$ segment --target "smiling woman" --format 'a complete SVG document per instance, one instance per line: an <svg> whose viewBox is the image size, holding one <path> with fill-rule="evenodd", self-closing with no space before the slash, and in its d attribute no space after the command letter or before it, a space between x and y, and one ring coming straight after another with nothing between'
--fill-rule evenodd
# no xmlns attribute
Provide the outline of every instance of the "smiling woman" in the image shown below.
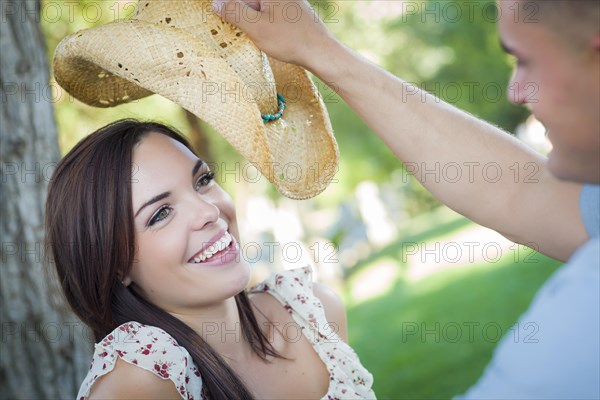
<svg viewBox="0 0 600 400"><path fill-rule="evenodd" d="M89 373L83 383L77 398L180 398L189 399L310 398L374 398L371 376L345 341L345 314L339 299L327 289L311 282L311 271L307 268L275 274L255 287L245 290L250 278L250 267L239 253L239 234L233 201L215 181L206 163L199 160L183 137L168 127L154 123L122 120L100 129L77 144L58 165L50 185L46 209L47 238L65 295L76 313L94 332L97 343Z"/></svg>
<svg viewBox="0 0 600 400"><path fill-rule="evenodd" d="M188 307L206 306L231 299L245 288L250 278L250 267L240 256L236 237L239 237L235 212L232 200L214 181L207 165L201 162L183 143L159 133L150 132L133 152L133 162L136 167L136 181L132 183L132 204L136 214L134 221L136 236L136 257L130 273L125 278L125 283L134 282L146 298L166 311L184 316ZM206 287L201 292L197 287Z"/></svg>

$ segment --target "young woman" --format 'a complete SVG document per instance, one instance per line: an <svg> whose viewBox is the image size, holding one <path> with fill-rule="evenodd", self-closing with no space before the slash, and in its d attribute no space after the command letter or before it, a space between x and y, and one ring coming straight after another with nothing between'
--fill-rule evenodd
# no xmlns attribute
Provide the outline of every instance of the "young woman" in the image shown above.
<svg viewBox="0 0 600 400"><path fill-rule="evenodd" d="M239 238L235 210L231 199L217 184L206 164L199 160L181 135L162 124L122 120L100 129L77 144L60 163L51 182L46 209L47 238L63 290L73 310L94 332L97 342L89 372L80 389L77 399L118 398L250 399L375 398L371 388L372 378L346 343L346 324L343 306L335 295L323 286L311 283L311 271L307 268L278 273L251 289L245 290L250 278L250 267L239 254Z"/></svg>

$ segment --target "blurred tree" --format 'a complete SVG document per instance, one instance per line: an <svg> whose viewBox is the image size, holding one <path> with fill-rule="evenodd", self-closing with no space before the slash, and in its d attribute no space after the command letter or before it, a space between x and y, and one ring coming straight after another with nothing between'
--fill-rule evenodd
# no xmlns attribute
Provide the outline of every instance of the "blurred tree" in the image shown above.
<svg viewBox="0 0 600 400"><path fill-rule="evenodd" d="M388 21L385 30L395 32L404 32L403 46L394 46L384 57L386 67L400 76L412 81L423 88L457 107L493 123L510 132L530 114L525 107L513 105L508 101L506 93L512 67L512 57L505 54L500 46L497 30L498 8L494 0L486 0L477 2L467 1L449 1L429 0L417 2L405 6L402 14Z"/></svg>
<svg viewBox="0 0 600 400"><path fill-rule="evenodd" d="M188 110L183 110L184 113L189 126L189 131L187 132L190 138L190 141L199 158L207 162L213 163L215 161L211 158L210 145L206 132L205 123Z"/></svg>
<svg viewBox="0 0 600 400"><path fill-rule="evenodd" d="M50 98L48 67L43 36L39 28L40 12L40 0L2 0L1 5L0 75L2 104L2 118L0 122L1 162L0 210L1 214L0 232L2 239L0 282L1 339L0 382L3 397L13 399L73 398L87 368L91 346L85 338L82 324L75 319L59 296L57 280L44 274L45 255L44 250L44 207L47 185L59 157L56 128Z"/></svg>

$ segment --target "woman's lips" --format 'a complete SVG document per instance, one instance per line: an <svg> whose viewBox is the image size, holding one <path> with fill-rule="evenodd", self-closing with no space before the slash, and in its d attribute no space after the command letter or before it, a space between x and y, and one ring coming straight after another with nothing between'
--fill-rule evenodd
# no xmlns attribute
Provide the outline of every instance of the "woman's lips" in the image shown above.
<svg viewBox="0 0 600 400"><path fill-rule="evenodd" d="M226 247L221 250L214 253L211 257L199 262L190 261L190 263L194 265L211 266L224 266L239 261L240 252L239 251L239 245L234 236L227 233L230 237L230 243Z"/></svg>
<svg viewBox="0 0 600 400"><path fill-rule="evenodd" d="M197 253L191 260L192 263L199 263L211 258L216 254L222 251L231 244L232 240L231 235L226 231L218 240L208 243L203 246L203 250Z"/></svg>
<svg viewBox="0 0 600 400"><path fill-rule="evenodd" d="M195 259L199 257L200 255L204 253L213 245L224 237L228 233L227 229L223 229L217 233L208 241L204 243L203 244L201 249L197 252L190 258L188 259L188 263L193 263Z"/></svg>

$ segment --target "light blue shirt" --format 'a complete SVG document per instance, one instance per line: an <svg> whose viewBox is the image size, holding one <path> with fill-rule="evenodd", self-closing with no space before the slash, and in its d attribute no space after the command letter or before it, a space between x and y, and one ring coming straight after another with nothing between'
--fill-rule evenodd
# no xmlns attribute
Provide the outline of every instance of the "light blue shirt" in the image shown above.
<svg viewBox="0 0 600 400"><path fill-rule="evenodd" d="M520 318L514 328L519 334L509 334L502 339L495 350L492 360L477 383L459 399L600 399L600 185L586 185L581 192L580 203L581 214L590 239L574 253L568 262L553 274L537 293L529 308Z"/></svg>

